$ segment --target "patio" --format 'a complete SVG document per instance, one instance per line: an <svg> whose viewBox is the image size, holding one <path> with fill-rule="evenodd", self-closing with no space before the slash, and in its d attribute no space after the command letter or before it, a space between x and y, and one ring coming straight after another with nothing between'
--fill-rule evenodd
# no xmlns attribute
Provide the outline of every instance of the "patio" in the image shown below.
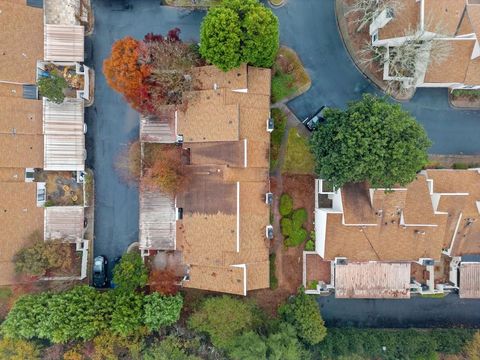
<svg viewBox="0 0 480 360"><path fill-rule="evenodd" d="M46 182L47 198L45 206L65 206L84 205L83 183L77 183L76 178L76 172L55 172L41 171L37 173L35 178L37 182Z"/></svg>

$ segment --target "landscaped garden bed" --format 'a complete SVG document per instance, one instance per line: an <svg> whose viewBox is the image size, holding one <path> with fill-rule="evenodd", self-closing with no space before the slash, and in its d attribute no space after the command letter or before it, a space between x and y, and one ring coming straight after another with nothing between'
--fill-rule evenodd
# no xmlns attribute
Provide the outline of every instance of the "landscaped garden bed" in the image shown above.
<svg viewBox="0 0 480 360"><path fill-rule="evenodd" d="M271 93L272 103L275 103L284 100L293 98L300 95L305 92L310 88L311 84L310 78L297 54L292 49L282 46L279 50L273 67L272 86Z"/></svg>
<svg viewBox="0 0 480 360"><path fill-rule="evenodd" d="M450 102L454 107L463 108L469 108L480 109L480 90L470 89L456 89L449 91L449 96Z"/></svg>
<svg viewBox="0 0 480 360"><path fill-rule="evenodd" d="M271 110L271 114L274 120L274 130L271 134L270 151L270 168L272 171L277 167L278 163L278 159L280 154L280 150L286 126L287 120L286 114L280 109L274 108Z"/></svg>
<svg viewBox="0 0 480 360"><path fill-rule="evenodd" d="M201 8L199 9L208 8L212 6L220 4L222 0L163 0L163 5L173 6L177 7L196 8Z"/></svg>

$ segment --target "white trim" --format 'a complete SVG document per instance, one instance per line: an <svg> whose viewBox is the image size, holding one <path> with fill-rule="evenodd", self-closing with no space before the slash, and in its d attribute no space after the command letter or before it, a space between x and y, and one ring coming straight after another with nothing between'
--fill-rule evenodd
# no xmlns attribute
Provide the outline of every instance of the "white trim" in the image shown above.
<svg viewBox="0 0 480 360"><path fill-rule="evenodd" d="M236 226L237 224L236 249L237 253L240 252L240 182L237 181L237 220L236 218L237 223Z"/></svg>
<svg viewBox="0 0 480 360"><path fill-rule="evenodd" d="M247 273L246 264L237 264L233 265L230 266L234 267L243 268L244 272L244 281L243 279L244 285L244 291L243 296L246 296L247 294Z"/></svg>
<svg viewBox="0 0 480 360"><path fill-rule="evenodd" d="M176 109L175 114L175 135L178 136L178 112Z"/></svg>
<svg viewBox="0 0 480 360"><path fill-rule="evenodd" d="M248 165L248 149L247 151L248 145L248 141L246 137L244 140L244 167L246 168Z"/></svg>
<svg viewBox="0 0 480 360"><path fill-rule="evenodd" d="M455 230L453 234L450 246L448 250L447 255L450 256L453 249L453 248L458 230L461 222L462 216L463 218L463 214L462 211L459 215L455 229Z"/></svg>

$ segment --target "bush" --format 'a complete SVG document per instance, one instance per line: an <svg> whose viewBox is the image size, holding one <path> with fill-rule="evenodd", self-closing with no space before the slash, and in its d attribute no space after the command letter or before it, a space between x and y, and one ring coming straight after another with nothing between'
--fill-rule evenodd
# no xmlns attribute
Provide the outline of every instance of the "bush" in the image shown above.
<svg viewBox="0 0 480 360"><path fill-rule="evenodd" d="M120 261L113 270L113 281L115 285L115 290L118 291L130 293L137 289L145 286L148 279L148 271L139 253L135 252L131 252L123 255Z"/></svg>
<svg viewBox="0 0 480 360"><path fill-rule="evenodd" d="M111 316L110 328L114 333L124 337L133 335L140 330L140 328L143 324L143 298L141 294L133 293L125 293L116 294Z"/></svg>
<svg viewBox="0 0 480 360"><path fill-rule="evenodd" d="M303 228L295 228L297 229L293 229L292 233L290 235L286 240L285 238L285 245L288 247L293 247L297 246L301 244L306 240L307 236L307 231Z"/></svg>
<svg viewBox="0 0 480 360"><path fill-rule="evenodd" d="M280 222L282 235L285 237L289 236L292 233L293 229L293 221L290 219L285 217L283 218L282 218Z"/></svg>
<svg viewBox="0 0 480 360"><path fill-rule="evenodd" d="M183 298L179 293L175 296L163 296L158 293L154 293L144 297L144 323L150 331L156 331L163 327L173 325L179 320L181 311L183 304Z"/></svg>
<svg viewBox="0 0 480 360"><path fill-rule="evenodd" d="M279 308L279 313L285 321L293 326L297 332L298 337L308 345L314 345L319 343L325 338L327 331L320 313L319 306L316 302L314 297L305 294L303 288L301 288L296 296L292 298L284 305Z"/></svg>
<svg viewBox="0 0 480 360"><path fill-rule="evenodd" d="M49 101L60 104L65 100L64 90L68 87L67 81L62 77L56 74L51 73L49 77L43 77L39 79L37 83L40 95L48 99Z"/></svg>
<svg viewBox="0 0 480 360"><path fill-rule="evenodd" d="M193 355L188 355L189 345L183 342L177 337L171 335L162 340L154 342L147 350L144 355L143 359L146 360L200 360L200 358Z"/></svg>
<svg viewBox="0 0 480 360"><path fill-rule="evenodd" d="M270 152L271 168L272 170L277 166L281 145L285 130L286 126L287 118L284 112L277 108L273 108L271 111L274 122L274 129L271 135L271 148Z"/></svg>
<svg viewBox="0 0 480 360"><path fill-rule="evenodd" d="M308 216L306 210L303 208L301 208L294 211L292 216L293 226L294 228L298 228L303 226L303 225L307 220Z"/></svg>
<svg viewBox="0 0 480 360"><path fill-rule="evenodd" d="M220 297L213 297L205 299L198 310L189 318L188 323L189 328L195 331L203 332L209 335L211 341L214 346L225 350L230 348L237 337L247 331L253 330L259 325L259 321L257 309L250 303L225 295Z"/></svg>
<svg viewBox="0 0 480 360"><path fill-rule="evenodd" d="M281 195L280 200L279 211L282 216L288 216L292 213L293 207L293 199L287 194L285 193Z"/></svg>
<svg viewBox="0 0 480 360"><path fill-rule="evenodd" d="M0 358L7 360L40 360L40 348L34 343L21 340L4 339L0 339Z"/></svg>
<svg viewBox="0 0 480 360"><path fill-rule="evenodd" d="M308 240L305 246L305 251L315 251L315 242L311 239L309 240Z"/></svg>

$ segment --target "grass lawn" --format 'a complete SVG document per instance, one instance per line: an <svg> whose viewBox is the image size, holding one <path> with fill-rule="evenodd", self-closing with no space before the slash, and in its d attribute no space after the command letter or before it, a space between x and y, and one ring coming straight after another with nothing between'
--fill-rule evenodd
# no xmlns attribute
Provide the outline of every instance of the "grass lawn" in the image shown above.
<svg viewBox="0 0 480 360"><path fill-rule="evenodd" d="M272 103L291 97L295 95L297 96L309 89L311 82L310 78L297 54L293 50L286 47L281 47L279 50L274 67L273 65L274 74L272 78Z"/></svg>
<svg viewBox="0 0 480 360"><path fill-rule="evenodd" d="M271 144L270 159L270 169L273 171L278 164L278 157L279 157L282 140L285 130L287 119L286 114L281 110L275 108L271 110L272 116L274 120L274 130L271 135L271 141L270 146Z"/></svg>
<svg viewBox="0 0 480 360"><path fill-rule="evenodd" d="M270 267L270 289L275 290L278 286L278 280L276 276L276 262L275 264L276 259L276 255L277 254L273 253L269 255Z"/></svg>
<svg viewBox="0 0 480 360"><path fill-rule="evenodd" d="M282 170L283 173L302 174L312 174L314 171L314 158L309 148L308 140L299 134L296 128L292 128L289 132L285 160Z"/></svg>

